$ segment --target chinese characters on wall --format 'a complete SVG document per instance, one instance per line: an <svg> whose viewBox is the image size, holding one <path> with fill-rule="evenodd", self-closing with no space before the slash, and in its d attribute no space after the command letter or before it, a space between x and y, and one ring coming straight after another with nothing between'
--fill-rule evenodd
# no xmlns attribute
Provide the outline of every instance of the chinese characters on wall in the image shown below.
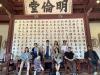
<svg viewBox="0 0 100 75"><path fill-rule="evenodd" d="M28 14L71 14L72 10L72 0L24 0L25 6L25 13Z"/></svg>
<svg viewBox="0 0 100 75"><path fill-rule="evenodd" d="M36 20L32 19L22 20L15 20L14 25L13 43L12 46L12 52L14 55L19 54L20 54L21 51L27 46L31 50L34 44L34 43L38 43L39 45L40 46L45 45L46 40L50 40L50 44L53 45L54 41L57 40L60 44L61 46L63 40L67 40L67 46L71 46L73 50L74 53L76 54L77 58L81 59L84 58L84 51L87 50L86 45L86 39L84 26L84 22L83 18L77 18L73 19L47 19L49 20L44 19L40 19Z"/></svg>

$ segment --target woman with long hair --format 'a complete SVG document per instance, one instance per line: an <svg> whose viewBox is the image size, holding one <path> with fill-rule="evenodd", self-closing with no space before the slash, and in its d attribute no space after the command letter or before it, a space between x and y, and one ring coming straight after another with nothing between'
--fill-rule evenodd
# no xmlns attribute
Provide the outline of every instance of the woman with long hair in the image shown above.
<svg viewBox="0 0 100 75"><path fill-rule="evenodd" d="M60 50L59 45L57 41L55 41L54 44L53 53L53 57L55 62L56 74L56 75L60 75L59 71L62 61L63 63L63 58L61 53Z"/></svg>
<svg viewBox="0 0 100 75"><path fill-rule="evenodd" d="M18 75L21 75L21 73L24 63L27 63L27 74L25 75L29 75L30 63L31 56L29 52L29 48L27 47L25 47L24 53L23 51L20 57L21 61L20 69L18 73Z"/></svg>

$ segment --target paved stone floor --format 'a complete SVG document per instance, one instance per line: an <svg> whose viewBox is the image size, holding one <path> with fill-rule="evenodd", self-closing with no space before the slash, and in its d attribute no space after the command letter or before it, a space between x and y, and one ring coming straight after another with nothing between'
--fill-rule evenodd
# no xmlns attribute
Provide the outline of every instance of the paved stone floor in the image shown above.
<svg viewBox="0 0 100 75"><path fill-rule="evenodd" d="M89 74L84 72L84 73L77 74L80 75L92 75L94 74ZM8 75L18 75L14 72L12 72ZM0 71L0 75L7 75L5 73L1 73ZM22 75L26 75L26 72L23 72ZM50 75L47 73L45 73L45 75ZM65 74L67 75L72 75L70 74ZM99 75L100 75L100 73L98 74ZM64 74L60 74L63 75L64 75ZM33 75L33 74L32 73L32 75Z"/></svg>

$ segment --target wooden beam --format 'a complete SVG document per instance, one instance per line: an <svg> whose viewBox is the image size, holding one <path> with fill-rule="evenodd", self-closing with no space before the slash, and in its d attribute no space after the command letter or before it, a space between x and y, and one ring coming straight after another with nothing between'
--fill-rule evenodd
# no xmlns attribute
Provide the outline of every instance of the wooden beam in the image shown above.
<svg viewBox="0 0 100 75"><path fill-rule="evenodd" d="M81 9L86 7L86 5L82 4L78 5L73 5L73 9Z"/></svg>
<svg viewBox="0 0 100 75"><path fill-rule="evenodd" d="M94 12L90 13L90 14L88 18L91 22L92 21L100 20L100 13L97 13ZM0 23L6 23L4 22L8 23L10 19L9 18L7 15L0 15ZM22 17L25 15L18 15ZM30 17L35 17L31 15ZM16 14L15 16L17 16ZM27 18L27 17L26 16L26 18Z"/></svg>
<svg viewBox="0 0 100 75"><path fill-rule="evenodd" d="M90 8L87 12L87 16L89 16L93 9L94 8Z"/></svg>
<svg viewBox="0 0 100 75"><path fill-rule="evenodd" d="M90 0L88 6L90 6L90 8L93 7L95 7L96 3L96 0Z"/></svg>
<svg viewBox="0 0 100 75"><path fill-rule="evenodd" d="M14 19L12 14L9 22L9 24L8 35L7 40L6 53L8 56L11 52L12 43L13 33L13 28L14 30L13 26L14 27L13 23L14 25ZM10 75L9 72L9 63L11 62L6 60L12 59L8 57L6 58L8 59L4 59L8 62L6 64L7 69L6 70L6 75ZM11 56L10 55L10 57L11 57Z"/></svg>
<svg viewBox="0 0 100 75"><path fill-rule="evenodd" d="M5 9L5 10L9 11L10 14L14 14L13 7L14 7L13 2L12 4L10 0L0 0L0 2L3 6Z"/></svg>
<svg viewBox="0 0 100 75"><path fill-rule="evenodd" d="M9 17L6 15L0 15L0 23L7 22L9 22Z"/></svg>
<svg viewBox="0 0 100 75"><path fill-rule="evenodd" d="M87 14L85 14L85 30L86 36L87 40L86 38L87 43L87 47L88 45L92 46L91 36L89 24L89 20Z"/></svg>
<svg viewBox="0 0 100 75"><path fill-rule="evenodd" d="M14 22L14 18L12 14L10 21L9 22L9 28L8 32L7 45L6 51L8 54L11 50L12 43L13 31L14 27L13 29L14 25L13 26Z"/></svg>
<svg viewBox="0 0 100 75"><path fill-rule="evenodd" d="M32 15L14 15L14 18L17 19L56 19L59 18L57 19L66 18L74 18L78 17L76 18L83 17L85 15L82 13L76 13L74 14L46 14L40 15L42 14L34 15L36 14Z"/></svg>
<svg viewBox="0 0 100 75"><path fill-rule="evenodd" d="M100 20L100 13L90 13L89 18L89 20Z"/></svg>
<svg viewBox="0 0 100 75"><path fill-rule="evenodd" d="M73 4L88 4L89 2L89 0L73 0Z"/></svg>

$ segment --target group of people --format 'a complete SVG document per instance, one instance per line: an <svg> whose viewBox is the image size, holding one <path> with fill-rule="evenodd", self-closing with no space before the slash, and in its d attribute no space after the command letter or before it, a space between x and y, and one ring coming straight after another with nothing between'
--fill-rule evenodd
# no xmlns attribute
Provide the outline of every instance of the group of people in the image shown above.
<svg viewBox="0 0 100 75"><path fill-rule="evenodd" d="M60 48L58 41L55 41L53 47L51 47L49 40L46 40L46 46L41 48L39 48L37 43L34 43L34 47L33 48L31 51L31 52L30 54L29 49L27 46L25 49L22 53L20 57L21 60L20 69L18 73L18 75L21 75L21 73L24 63L28 64L27 65L27 75L29 75L30 63L30 59L34 60L33 61L34 67L34 75L38 75L41 71L43 71L48 68L50 68L52 71L52 63L46 63L44 68L42 62L42 61L47 60L51 60L51 61L53 60L54 61L54 65L56 70L56 74L55 72L56 75L60 75L59 69L60 71L60 66L63 65L64 67L64 60L67 60L67 64L71 66L70 67L72 75L77 75L76 65L75 60L76 60L75 55L72 50L72 47L67 47L66 42L66 40L63 41L63 44ZM92 50L90 46L88 46L88 49L86 53L85 51L85 59L87 59L90 63L93 68L93 71L96 75L96 67L99 62L99 58L96 52Z"/></svg>

